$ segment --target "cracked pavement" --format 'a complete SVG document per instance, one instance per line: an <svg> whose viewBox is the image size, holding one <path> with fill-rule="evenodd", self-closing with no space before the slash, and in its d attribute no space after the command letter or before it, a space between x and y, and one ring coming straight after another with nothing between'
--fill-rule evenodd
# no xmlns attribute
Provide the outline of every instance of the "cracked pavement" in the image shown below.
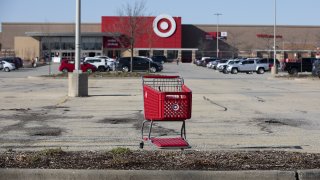
<svg viewBox="0 0 320 180"><path fill-rule="evenodd" d="M185 78L185 83L193 92L192 118L186 121L187 138L193 150L259 150L271 149L304 152L318 152L320 145L318 140L320 136L319 109L320 88L318 79L284 79L272 78L268 72L262 75L252 74L224 74L190 64L165 64L165 69L162 74L174 75L178 74ZM128 147L132 149L138 149L141 138L140 128L143 121L143 105L141 79L137 78L114 79L89 79L89 97L77 98L67 97L67 79L55 79L32 77L31 71L26 71L29 76L22 76L0 73L0 150L4 151L9 149L20 150L35 150L49 148L60 147L66 150L105 150L117 147ZM177 135L182 125L178 122L157 122L155 135ZM155 149L150 145L146 144L145 149ZM35 69L40 72L45 66Z"/></svg>

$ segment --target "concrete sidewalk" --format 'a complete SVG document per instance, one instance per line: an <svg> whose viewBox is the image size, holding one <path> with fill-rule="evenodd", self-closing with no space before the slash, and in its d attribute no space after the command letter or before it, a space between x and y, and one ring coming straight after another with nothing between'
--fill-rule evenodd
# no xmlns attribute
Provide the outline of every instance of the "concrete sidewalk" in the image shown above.
<svg viewBox="0 0 320 180"><path fill-rule="evenodd" d="M67 170L49 169L51 170L43 169L0 169L0 180L44 180L42 179L51 180L86 180L90 179L99 180L111 179L124 180L138 180L145 179L162 180L166 179L175 180L210 180L214 179L231 180L274 180L313 180L320 179L320 170L310 170L288 171L275 171L277 170L269 171L168 171L140 170L132 170L128 171L122 170Z"/></svg>

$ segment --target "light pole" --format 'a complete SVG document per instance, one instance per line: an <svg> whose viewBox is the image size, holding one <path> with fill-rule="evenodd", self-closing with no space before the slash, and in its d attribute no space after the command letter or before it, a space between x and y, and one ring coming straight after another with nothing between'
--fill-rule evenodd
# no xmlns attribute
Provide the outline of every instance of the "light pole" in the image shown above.
<svg viewBox="0 0 320 180"><path fill-rule="evenodd" d="M75 71L76 73L80 73L80 54L81 48L80 50L81 43L81 39L80 35L81 31L81 0L77 0L76 3L76 19L75 36Z"/></svg>
<svg viewBox="0 0 320 180"><path fill-rule="evenodd" d="M69 85L68 96L75 97L79 97L88 96L88 77L87 73L82 73L80 66L81 36L81 0L76 0L76 13L75 40L75 68L73 72L74 73L68 73L68 81Z"/></svg>
<svg viewBox="0 0 320 180"><path fill-rule="evenodd" d="M274 44L273 46L274 50L273 57L274 61L271 71L273 75L278 74L276 60L276 3L277 5L276 0L274 0Z"/></svg>
<svg viewBox="0 0 320 180"><path fill-rule="evenodd" d="M219 38L219 16L223 14L220 13L215 13L214 15L218 16L217 17L217 25L216 40L216 46L217 44L216 49L216 57L219 58L219 40L218 42Z"/></svg>

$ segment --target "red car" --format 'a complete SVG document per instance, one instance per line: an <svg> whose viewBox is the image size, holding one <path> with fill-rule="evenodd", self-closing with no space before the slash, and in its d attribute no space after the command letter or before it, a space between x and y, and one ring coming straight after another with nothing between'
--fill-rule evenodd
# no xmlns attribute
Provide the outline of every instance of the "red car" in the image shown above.
<svg viewBox="0 0 320 180"><path fill-rule="evenodd" d="M59 67L59 71L62 71L63 73L72 72L75 68L75 66L74 61L62 60L60 65ZM95 66L88 63L82 63L81 61L80 67L82 71L82 72L86 72L91 73L96 71L96 67Z"/></svg>

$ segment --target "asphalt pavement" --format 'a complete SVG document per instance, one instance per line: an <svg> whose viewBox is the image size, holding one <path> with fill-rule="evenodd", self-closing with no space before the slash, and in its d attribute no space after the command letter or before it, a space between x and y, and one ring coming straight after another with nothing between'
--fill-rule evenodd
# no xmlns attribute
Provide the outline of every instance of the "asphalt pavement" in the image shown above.
<svg viewBox="0 0 320 180"><path fill-rule="evenodd" d="M269 72L262 75L254 74L223 74L213 70L189 64L164 64L164 71L159 74L183 76L186 84L193 92L192 107L192 118L186 121L187 138L193 150L205 151L218 150L279 150L318 153L320 148L320 131L318 100L320 96L319 79L303 79L273 78ZM18 150L38 150L61 147L64 151L73 150L77 151L88 150L109 150L116 147L127 147L133 150L138 148L141 140L140 127L143 120L143 106L142 83L140 78L123 78L89 79L89 97L73 98L67 96L68 82L65 78L56 79L39 77L39 75L57 72L58 64L33 68L23 68L17 71L9 72L0 72L0 150L5 151L9 149ZM155 135L170 136L179 134L181 123L165 122L167 123L157 123ZM145 150L157 150L154 146L146 143ZM34 173L41 177L41 173ZM126 180L130 176L124 176Z"/></svg>
<svg viewBox="0 0 320 180"><path fill-rule="evenodd" d="M160 74L179 75L185 78L185 83L193 92L192 118L186 121L188 141L194 150L239 150L266 149L285 150L303 152L319 152L320 146L318 139L320 135L318 99L320 98L320 88L318 79L284 79L273 78L269 72L262 75L254 74L224 74L208 69L189 64L165 64L165 70ZM68 84L67 79L55 79L39 77L39 74L48 74L48 66L44 66L33 69L23 69L11 73L0 72L0 98L2 102L0 106L0 150L14 149L21 150L27 149L31 150L55 147L61 147L67 150L103 150L121 146L138 150L138 145L141 140L140 127L143 120L143 103L141 78L129 78L89 79L89 97L81 98L71 98L67 96ZM160 129L156 135L178 135L181 123L156 123ZM57 72L58 64L51 66L53 72ZM146 145L146 149L154 147Z"/></svg>

